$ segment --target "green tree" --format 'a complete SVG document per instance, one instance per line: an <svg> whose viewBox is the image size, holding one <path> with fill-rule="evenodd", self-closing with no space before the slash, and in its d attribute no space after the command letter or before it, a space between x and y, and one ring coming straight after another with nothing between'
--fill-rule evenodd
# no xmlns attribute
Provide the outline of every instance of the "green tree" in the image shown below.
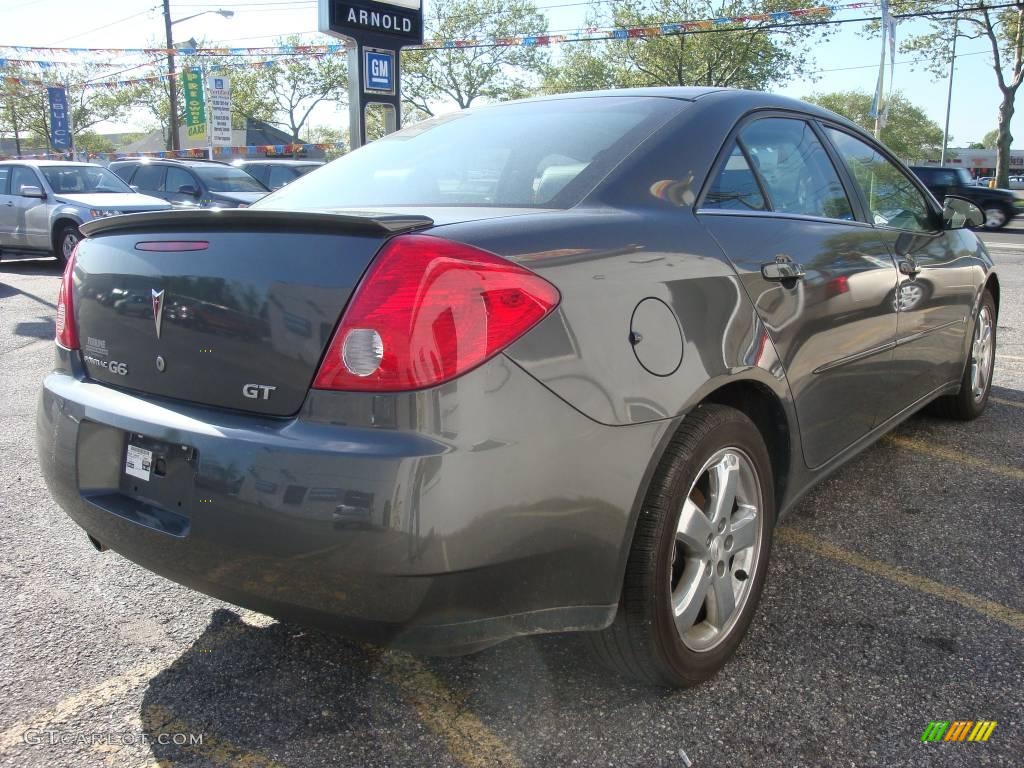
<svg viewBox="0 0 1024 768"><path fill-rule="evenodd" d="M45 77L48 82L66 87L68 104L74 136L89 136L90 130L99 123L123 119L134 106L130 95L123 90L109 90L88 85L102 76L103 67L77 66L73 68L50 68ZM37 147L49 147L49 105L46 87L41 85L20 85L5 81L0 96L2 107L0 111L0 130L15 135L20 142ZM34 80L40 80L39 73L28 73L5 69L5 77L22 77Z"/></svg>
<svg viewBox="0 0 1024 768"><path fill-rule="evenodd" d="M344 141L347 145L347 132L341 128L337 128L329 126L321 125L307 128L305 138L305 143L323 143L336 144ZM335 159L345 153L345 147L339 147L335 146L325 151L325 159L329 161Z"/></svg>
<svg viewBox="0 0 1024 768"><path fill-rule="evenodd" d="M918 160L936 156L941 152L943 133L942 128L925 114L922 109L913 104L898 91L888 95L888 116L880 137L883 143L901 158L908 160ZM875 119L869 115L873 98L870 93L857 91L843 91L827 93L817 93L805 98L805 100L835 112L856 123L869 132L873 130Z"/></svg>
<svg viewBox="0 0 1024 768"><path fill-rule="evenodd" d="M1024 80L1024 0L1008 5L1000 0L972 0L970 7L975 10L959 12L955 17L948 13L926 13L936 6L929 0L895 0L891 6L894 14L913 12L924 13L929 26L928 31L907 38L900 47L903 51L919 54L925 68L937 79L947 78L949 64L953 51L954 28L960 37L980 41L989 47L992 56L991 67L1001 97L997 113L996 160L996 173L997 185L1004 188L1009 185L1010 149L1013 139L1010 126L1015 110L1016 95Z"/></svg>
<svg viewBox="0 0 1024 768"><path fill-rule="evenodd" d="M546 47L526 46L484 46L402 51L402 99L411 107L431 117L439 103L453 103L461 109L467 108L479 99L495 101L519 98L529 95L536 89L539 73L547 63L550 53ZM547 20L531 0L435 0L428 4L424 22L426 40L480 40L540 34L546 30Z"/></svg>
<svg viewBox="0 0 1024 768"><path fill-rule="evenodd" d="M271 64L263 67L232 70L232 106L234 114L243 120L249 118L266 122L288 131L293 139L297 143L315 108L324 102L347 103L348 72L345 53L337 53L320 56L298 55L280 57ZM276 40L275 46L300 46L304 44L299 35Z"/></svg>
<svg viewBox="0 0 1024 768"><path fill-rule="evenodd" d="M773 23L770 18L756 23L715 25L674 35L567 44L559 61L545 72L544 89L552 93L603 88L664 85L717 86L764 89L770 85L783 83L808 70L812 39L822 39L831 34L828 27L798 26L777 33L766 27ZM804 0L650 0L625 0L610 7L597 1L589 13L589 23L596 26L635 27L656 26L667 21L699 20L726 17L746 17L807 6ZM817 21L827 16L823 14L814 17Z"/></svg>

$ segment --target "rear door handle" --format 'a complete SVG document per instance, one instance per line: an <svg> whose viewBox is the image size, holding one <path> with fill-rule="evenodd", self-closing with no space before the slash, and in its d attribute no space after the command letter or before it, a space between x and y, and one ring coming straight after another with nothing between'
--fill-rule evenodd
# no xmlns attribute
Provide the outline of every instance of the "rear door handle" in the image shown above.
<svg viewBox="0 0 1024 768"><path fill-rule="evenodd" d="M776 282L791 283L805 278L806 272L802 265L791 260L777 257L775 261L766 263L761 266L761 272L764 279L770 281Z"/></svg>

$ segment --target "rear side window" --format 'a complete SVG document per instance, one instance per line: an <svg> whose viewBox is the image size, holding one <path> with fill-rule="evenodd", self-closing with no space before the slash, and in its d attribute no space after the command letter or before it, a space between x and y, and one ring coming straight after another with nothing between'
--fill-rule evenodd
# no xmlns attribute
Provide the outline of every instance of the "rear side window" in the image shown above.
<svg viewBox="0 0 1024 768"><path fill-rule="evenodd" d="M190 173L180 168L172 167L168 167L164 184L165 191L169 193L178 193L181 187L190 186L198 190L196 182Z"/></svg>
<svg viewBox="0 0 1024 768"><path fill-rule="evenodd" d="M10 167L0 167L0 195L9 194L9 189Z"/></svg>
<svg viewBox="0 0 1024 768"><path fill-rule="evenodd" d="M113 172L126 182L130 181L132 174L139 165L136 163L131 163L111 168Z"/></svg>
<svg viewBox="0 0 1024 768"><path fill-rule="evenodd" d="M765 118L752 123L741 131L740 139L762 181L772 209L777 212L835 219L852 220L854 216L851 205L835 168L809 124L801 120L782 118Z"/></svg>
<svg viewBox="0 0 1024 768"><path fill-rule="evenodd" d="M22 166L14 166L11 177L11 194L16 195L20 195L22 186L40 186L40 182L34 172L29 168Z"/></svg>
<svg viewBox="0 0 1024 768"><path fill-rule="evenodd" d="M725 166L710 187L704 198L703 208L734 210L765 210L765 201L755 176L746 158L738 146L734 146Z"/></svg>
<svg viewBox="0 0 1024 768"><path fill-rule="evenodd" d="M247 173L262 183L267 184L267 170L266 166L252 165L248 166L240 167Z"/></svg>
<svg viewBox="0 0 1024 768"><path fill-rule="evenodd" d="M164 173L164 167L157 165L141 165L138 169L132 180L132 184L142 190L148 190L155 191L161 189Z"/></svg>
<svg viewBox="0 0 1024 768"><path fill-rule="evenodd" d="M297 175L291 168L283 166L271 166L269 173L269 183L266 185L271 189L276 189L281 187L295 179Z"/></svg>
<svg viewBox="0 0 1024 768"><path fill-rule="evenodd" d="M645 138L685 107L685 102L668 99L620 96L561 99L508 104L446 114L410 126L371 143L323 167L318 172L298 178L259 203L258 208L301 209L411 205L453 205L543 207L568 207L579 202Z"/></svg>
<svg viewBox="0 0 1024 768"><path fill-rule="evenodd" d="M905 174L872 147L847 133L831 128L825 128L826 132L866 200L873 223L877 225L919 232L935 231L932 215L925 197Z"/></svg>

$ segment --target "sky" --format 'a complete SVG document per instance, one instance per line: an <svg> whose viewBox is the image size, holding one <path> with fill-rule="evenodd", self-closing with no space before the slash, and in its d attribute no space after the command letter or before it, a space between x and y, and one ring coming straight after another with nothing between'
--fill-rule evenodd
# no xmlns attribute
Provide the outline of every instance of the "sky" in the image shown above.
<svg viewBox="0 0 1024 768"><path fill-rule="evenodd" d="M0 44L81 47L145 47L163 40L162 6L158 0L83 1L79 0L0 0ZM299 33L312 42L331 42L317 33L317 0L224 0L211 3L200 0L172 0L175 39L204 38L215 45L236 46L271 45L277 37ZM861 24L841 24L838 32L814 51L815 75L774 87L775 91L798 98L817 92L854 89L872 91L877 77L881 40L865 35ZM999 97L986 40L959 40L950 122L951 146L965 146L995 128ZM894 85L940 125L944 123L948 80L937 80L914 64L912 54L897 54ZM570 30L584 26L587 5L579 0L536 0L537 7L549 17L549 30ZM347 127L345 113L326 105L314 112L314 124ZM902 21L897 30L897 40L927 30L926 22ZM147 118L140 114L126 124L101 124L100 130L140 130ZM877 9L844 10L837 18L853 18L877 15ZM1024 104L1012 130L1021 138L1016 143L1024 146ZM185 21L189 15L217 9L234 11L232 19L209 13ZM23 58L42 58L46 56L25 54Z"/></svg>

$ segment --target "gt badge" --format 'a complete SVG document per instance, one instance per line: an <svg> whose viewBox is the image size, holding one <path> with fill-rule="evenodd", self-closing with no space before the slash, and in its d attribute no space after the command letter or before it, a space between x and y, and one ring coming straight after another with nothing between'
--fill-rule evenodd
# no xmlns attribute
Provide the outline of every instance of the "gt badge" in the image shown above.
<svg viewBox="0 0 1024 768"><path fill-rule="evenodd" d="M276 386L251 383L243 385L242 390L243 396L250 399L256 399L269 400L272 392L276 390Z"/></svg>

